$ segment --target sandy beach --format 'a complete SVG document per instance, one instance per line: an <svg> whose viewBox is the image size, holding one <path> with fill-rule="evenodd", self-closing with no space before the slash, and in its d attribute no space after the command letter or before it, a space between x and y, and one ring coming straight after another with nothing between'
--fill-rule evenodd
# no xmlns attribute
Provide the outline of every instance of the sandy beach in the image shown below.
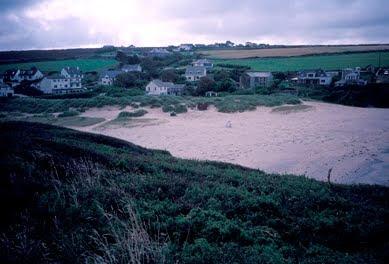
<svg viewBox="0 0 389 264"><path fill-rule="evenodd" d="M168 150L174 156L191 159L223 161L281 174L295 174L326 181L328 170L332 168L331 181L337 183L357 184L359 183L389 185L389 109L361 108L314 102L303 102L306 107L294 109L259 107L254 111L239 113L219 113L213 107L206 111L191 110L187 113L172 117L158 109L146 109L149 113L124 124L110 123L122 111L131 111L131 108L121 109L110 107L89 110L81 115L89 117L103 117L108 121L95 125L76 129L120 138L148 148ZM231 127L225 126L229 120Z"/></svg>

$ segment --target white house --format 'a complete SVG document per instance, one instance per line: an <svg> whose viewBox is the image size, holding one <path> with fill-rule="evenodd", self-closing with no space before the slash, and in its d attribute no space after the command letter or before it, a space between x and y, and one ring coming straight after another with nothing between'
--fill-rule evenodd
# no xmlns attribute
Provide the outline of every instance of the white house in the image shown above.
<svg viewBox="0 0 389 264"><path fill-rule="evenodd" d="M66 94L77 93L85 91L85 89L79 86L74 85L74 83L72 86L72 79L70 78L65 77L61 75L54 75L46 77L38 84L35 87L43 92L43 93L48 94Z"/></svg>
<svg viewBox="0 0 389 264"><path fill-rule="evenodd" d="M135 65L125 65L120 69L124 72L140 72L142 71L142 67L138 64L133 64Z"/></svg>
<svg viewBox="0 0 389 264"><path fill-rule="evenodd" d="M298 83L302 84L311 85L320 85L327 86L331 84L332 80L332 76L324 71L320 69L316 69L318 70L304 70L299 72L298 77Z"/></svg>
<svg viewBox="0 0 389 264"><path fill-rule="evenodd" d="M335 85L335 86L340 87L347 85L353 85L364 86L368 83L367 82L366 80L361 79L361 69L358 67L354 68L356 69L351 68L347 68L342 70L341 80L336 82Z"/></svg>
<svg viewBox="0 0 389 264"><path fill-rule="evenodd" d="M245 89L259 87L270 87L273 83L273 76L271 72L247 72L240 76L240 88Z"/></svg>
<svg viewBox="0 0 389 264"><path fill-rule="evenodd" d="M16 77L19 82L24 81L22 80L29 81L33 81L41 79L44 77L43 73L35 67L30 68L32 69L26 70L19 70L19 72Z"/></svg>
<svg viewBox="0 0 389 264"><path fill-rule="evenodd" d="M70 88L75 89L82 89L82 81L83 75L79 67L66 67L61 70L61 76L66 77L64 78L70 79Z"/></svg>
<svg viewBox="0 0 389 264"><path fill-rule="evenodd" d="M0 83L0 97L10 97L14 96L14 92L13 87L12 89L9 85L2 83Z"/></svg>
<svg viewBox="0 0 389 264"><path fill-rule="evenodd" d="M18 69L8 69L10 70L6 70L3 75L3 82L8 83L13 87L19 84L19 78L20 70Z"/></svg>
<svg viewBox="0 0 389 264"><path fill-rule="evenodd" d="M180 95L182 94L185 87L185 85L181 84L176 84L169 82L164 82L160 80L156 79L154 80L153 80L147 85L145 89L147 94L150 95Z"/></svg>
<svg viewBox="0 0 389 264"><path fill-rule="evenodd" d="M207 69L209 69L213 68L213 63L207 59L198 59L200 60L193 61L192 65L195 67L197 66L204 67Z"/></svg>
<svg viewBox="0 0 389 264"><path fill-rule="evenodd" d="M149 56L163 57L167 56L171 54L167 49L163 48L154 48L148 52Z"/></svg>
<svg viewBox="0 0 389 264"><path fill-rule="evenodd" d="M184 51L190 51L192 49L192 45L190 44L181 44L180 43L179 50Z"/></svg>
<svg viewBox="0 0 389 264"><path fill-rule="evenodd" d="M106 86L113 85L115 80L116 80L117 75L121 74L123 72L119 71L109 70L110 71L105 71L101 76L100 84L101 82L101 84Z"/></svg>
<svg viewBox="0 0 389 264"><path fill-rule="evenodd" d="M187 81L197 81L201 78L206 76L207 74L207 70L205 67L201 66L189 66L186 68L185 77Z"/></svg>

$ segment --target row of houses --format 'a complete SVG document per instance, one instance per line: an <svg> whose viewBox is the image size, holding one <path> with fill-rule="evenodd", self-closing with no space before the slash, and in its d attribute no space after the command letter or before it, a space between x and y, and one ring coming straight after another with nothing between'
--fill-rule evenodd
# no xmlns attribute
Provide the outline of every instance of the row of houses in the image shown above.
<svg viewBox="0 0 389 264"><path fill-rule="evenodd" d="M14 69L10 69L4 72L4 73L1 77L2 82L8 84L12 87L14 87L18 85L23 81L35 81L43 78L44 76L42 72L35 67L32 67L32 68L28 70Z"/></svg>
<svg viewBox="0 0 389 264"><path fill-rule="evenodd" d="M55 74L46 76L39 70L35 66L28 70L12 69L6 71L0 78L1 82L1 96L11 96L15 93L13 88L23 83L23 81L27 82L30 86L41 91L45 94L64 94L80 92L84 91L82 84L83 75L79 67L66 67L62 69L60 73Z"/></svg>
<svg viewBox="0 0 389 264"><path fill-rule="evenodd" d="M181 95L185 88L185 84L176 84L169 82L164 82L158 79L154 79L148 84L145 89L148 95ZM193 82L198 81L203 77L207 76L207 70L212 69L213 63L206 59L200 59L193 62L191 66L187 66L185 72L185 79L189 82Z"/></svg>
<svg viewBox="0 0 389 264"><path fill-rule="evenodd" d="M82 85L82 80L84 76L81 71L79 67L64 67L59 74L56 74L45 77L38 83L34 85L35 88L42 91L45 94L65 94L76 93L81 92L86 90Z"/></svg>

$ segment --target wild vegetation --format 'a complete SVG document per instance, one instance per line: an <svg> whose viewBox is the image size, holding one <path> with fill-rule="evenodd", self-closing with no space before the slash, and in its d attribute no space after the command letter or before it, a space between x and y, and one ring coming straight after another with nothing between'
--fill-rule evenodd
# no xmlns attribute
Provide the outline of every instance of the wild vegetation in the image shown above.
<svg viewBox="0 0 389 264"><path fill-rule="evenodd" d="M349 186L324 183L303 177L288 175L270 175L262 172L224 163L191 161L174 158L168 152L150 150L116 139L37 123L3 122L0 126L0 151L1 171L0 200L10 202L0 204L2 213L0 228L0 258L3 263L40 263L55 262L78 263L384 263L388 259L389 231L387 224L389 213L389 188L375 186Z"/></svg>
<svg viewBox="0 0 389 264"><path fill-rule="evenodd" d="M327 70L335 70L350 67L363 67L371 64L377 66L389 66L389 52L385 51L381 52L376 52L356 53L346 54L324 55L302 56L297 57L275 58L258 58L236 59L215 59L214 61L215 65L236 65L249 67L253 70L278 72L293 71L297 71L305 69L314 69L321 68Z"/></svg>
<svg viewBox="0 0 389 264"><path fill-rule="evenodd" d="M103 93L104 95L98 94L88 98L54 99L28 98L17 98L0 100L0 110L8 112L41 113L54 113L68 111L70 108L82 112L86 109L94 107L115 106L125 107L126 106L145 107L145 106L157 108L167 105L180 108L179 111L185 111L183 106L192 108L196 106L198 102L207 102L216 106L217 109L222 112L231 112L248 110L252 110L257 106L273 106L285 104L299 104L300 100L296 96L279 94L273 95L228 95L221 97L214 97L210 98L186 96L184 97L136 95L144 92L137 90L122 90L120 91L114 90L111 92ZM135 95L129 96L130 93Z"/></svg>

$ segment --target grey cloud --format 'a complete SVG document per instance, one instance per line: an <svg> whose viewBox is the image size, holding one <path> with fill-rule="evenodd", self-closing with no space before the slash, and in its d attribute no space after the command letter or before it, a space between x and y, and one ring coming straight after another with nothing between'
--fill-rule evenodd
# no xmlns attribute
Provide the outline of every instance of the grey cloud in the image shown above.
<svg viewBox="0 0 389 264"><path fill-rule="evenodd" d="M389 24L389 6L386 0L329 0L325 1L319 0L242 0L238 1L228 0L198 0L194 1L174 0L164 0L162 5L159 0L155 0L148 5L148 10L139 10L143 12L148 12L156 17L157 21L169 21L175 28L189 39L179 40L183 42L192 42L192 38L200 37L209 42L231 40L235 42L256 41L284 44L299 43L312 44L349 43L364 42L368 43L389 42L389 35L387 31ZM69 17L52 21L48 30L43 30L39 22L24 16L22 10L27 10L36 4L43 2L38 0L0 0L0 50L77 46L104 43L112 43L120 29L111 29L93 34L88 33L93 22L77 17ZM158 43L141 43L147 45L158 45ZM172 42L176 40L165 40Z"/></svg>
<svg viewBox="0 0 389 264"><path fill-rule="evenodd" d="M20 9L27 8L36 3L42 2L38 0L1 0L0 3L0 7L1 13L4 13L9 11L16 10Z"/></svg>

